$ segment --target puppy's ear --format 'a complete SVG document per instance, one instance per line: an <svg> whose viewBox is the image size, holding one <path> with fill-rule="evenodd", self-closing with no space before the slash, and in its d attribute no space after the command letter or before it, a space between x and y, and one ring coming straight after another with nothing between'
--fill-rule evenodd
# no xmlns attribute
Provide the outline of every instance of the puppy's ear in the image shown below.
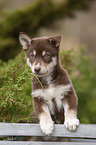
<svg viewBox="0 0 96 145"><path fill-rule="evenodd" d="M24 50L27 50L30 45L32 40L26 33L22 32L20 32L19 36L19 40L21 44L22 45Z"/></svg>
<svg viewBox="0 0 96 145"><path fill-rule="evenodd" d="M58 48L60 45L61 40L61 36L51 36L53 37L49 37L48 40L51 45L52 43L52 46Z"/></svg>

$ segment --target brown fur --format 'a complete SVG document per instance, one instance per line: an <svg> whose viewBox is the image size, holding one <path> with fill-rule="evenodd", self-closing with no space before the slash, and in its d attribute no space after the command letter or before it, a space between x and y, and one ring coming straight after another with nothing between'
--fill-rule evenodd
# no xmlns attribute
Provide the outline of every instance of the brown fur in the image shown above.
<svg viewBox="0 0 96 145"><path fill-rule="evenodd" d="M78 103L77 96L73 87L72 83L68 74L66 70L61 67L59 55L59 47L61 38L60 36L46 37L36 38L32 39L26 35L21 33L19 38L21 43L22 44L25 51L26 59L27 57L32 65L35 61L35 64L41 63L46 66L52 62L52 58L57 58L56 61L56 65L54 65L51 74L50 72L51 79L49 83L45 76L41 76L40 78L39 69L38 72L36 72L38 75L40 82L37 81L39 80L32 81L32 91L38 91L38 89L41 89L40 81L44 88L44 90L45 90L51 87L49 86L52 85L55 87L58 86L65 86L69 85L71 86L69 91L63 96L62 101L64 103L68 104L69 110L77 111L77 107ZM34 92L33 94L33 107L36 115L39 119L40 113L41 115L44 111L42 108L42 106L46 105L49 109L51 117L55 124L56 123L64 123L64 109L63 104L58 110L58 107L55 96L54 95L51 101L54 109L54 112L56 113L52 114L49 107L48 106L48 102L46 102L46 98L44 101L44 98L41 97L41 94L37 94L39 95L34 97ZM43 57L42 54L43 50L44 52L46 49L46 52L50 54L50 58L49 61L46 62ZM36 52L36 56L32 57L34 49ZM26 43L24 42L25 40L23 40L26 39ZM23 34L23 37L22 36ZM24 39L23 38L24 37Z"/></svg>
<svg viewBox="0 0 96 145"><path fill-rule="evenodd" d="M58 67L54 70L53 74L53 78L52 82L53 82L55 86L60 85L66 85L70 83L71 83L70 79L66 70L62 69L60 66L56 66ZM77 103L78 105L77 101L78 103L77 98L77 96L73 87L72 88L68 93L69 94L65 95L63 100L61 101L67 102L70 108L70 109L77 110ZM56 110L56 105L55 100L54 98L53 103L55 107L55 116L52 116L52 118L55 123L59 122L60 123L64 123L64 112L62 107L62 109L59 113L57 109ZM40 114L42 111L41 106L42 108L42 103L45 103L44 100L43 100L39 98L37 98L33 96L33 102L35 102L34 107L35 112L38 112L35 114ZM38 89L42 88L41 87L40 83L36 80L37 81L33 82L33 90ZM49 87L49 84L47 84L46 80L44 81L45 80L40 78L40 80L44 88L45 89Z"/></svg>

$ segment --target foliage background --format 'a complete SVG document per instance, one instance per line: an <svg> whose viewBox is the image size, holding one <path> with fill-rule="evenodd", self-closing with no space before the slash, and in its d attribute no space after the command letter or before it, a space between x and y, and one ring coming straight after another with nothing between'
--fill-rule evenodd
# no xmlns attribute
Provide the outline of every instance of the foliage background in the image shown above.
<svg viewBox="0 0 96 145"><path fill-rule="evenodd" d="M32 111L32 105L31 90L32 92L31 84L31 80L32 74L29 68L26 64L25 56L23 51L21 51L21 47L18 40L18 36L20 31L24 31L33 37L36 37L41 26L47 27L51 24L58 19L62 18L67 17L73 18L74 16L73 10L87 10L90 5L91 0L63 0L58 3L51 0L46 1L42 0L35 1L37 2L32 2L29 6L21 8L11 12L0 10L0 29L1 27L0 36L0 92L0 121L7 122L17 122L20 120L26 120L28 123L30 120L30 115ZM90 57L85 55L85 49L81 47L77 50L74 46L68 50L64 50L62 49L60 53L62 66L67 69L71 78L77 93L79 101L78 110L78 116L81 122L86 123L96 123L96 75L95 77L96 71L96 65L92 61Z"/></svg>

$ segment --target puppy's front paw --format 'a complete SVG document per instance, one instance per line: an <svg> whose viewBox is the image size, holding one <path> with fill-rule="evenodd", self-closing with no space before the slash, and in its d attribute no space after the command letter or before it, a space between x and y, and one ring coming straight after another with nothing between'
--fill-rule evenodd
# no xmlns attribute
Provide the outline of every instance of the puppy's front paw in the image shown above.
<svg viewBox="0 0 96 145"><path fill-rule="evenodd" d="M40 121L40 126L42 131L45 135L49 135L53 133L54 125L53 121L51 120L44 120Z"/></svg>
<svg viewBox="0 0 96 145"><path fill-rule="evenodd" d="M72 118L67 118L69 119L66 119L64 123L65 127L71 131L75 131L76 129L79 125L79 120L76 118L70 119Z"/></svg>

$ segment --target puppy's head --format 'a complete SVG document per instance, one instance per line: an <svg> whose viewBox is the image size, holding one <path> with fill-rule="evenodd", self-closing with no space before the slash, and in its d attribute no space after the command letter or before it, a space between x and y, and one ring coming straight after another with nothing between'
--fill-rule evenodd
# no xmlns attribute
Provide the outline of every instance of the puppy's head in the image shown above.
<svg viewBox="0 0 96 145"><path fill-rule="evenodd" d="M43 76L45 76L49 74L53 71L55 66L58 64L59 58L58 59L59 55L59 47L61 39L61 36L44 37L38 38L32 38L34 39L30 38L27 34L21 32L19 36L20 43L22 44L24 51L25 49L26 60L27 58L27 63L30 67L32 71L32 73L35 73L38 77Z"/></svg>

